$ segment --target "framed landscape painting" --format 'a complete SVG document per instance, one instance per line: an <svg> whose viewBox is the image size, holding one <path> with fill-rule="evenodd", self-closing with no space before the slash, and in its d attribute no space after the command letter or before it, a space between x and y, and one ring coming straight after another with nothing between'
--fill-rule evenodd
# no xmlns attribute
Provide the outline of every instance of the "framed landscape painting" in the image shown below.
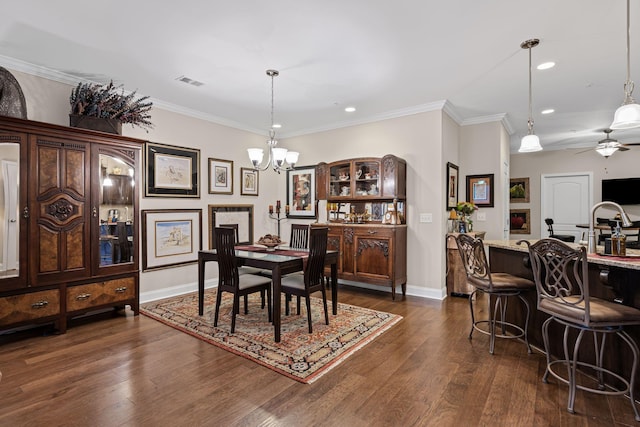
<svg viewBox="0 0 640 427"><path fill-rule="evenodd" d="M177 197L200 198L200 150L148 142L145 145L145 167L146 171L145 190L145 197Z"/></svg>
<svg viewBox="0 0 640 427"><path fill-rule="evenodd" d="M143 271L170 267L197 262L198 251L202 249L202 209L164 209L162 210L145 210L141 211L142 219Z"/></svg>

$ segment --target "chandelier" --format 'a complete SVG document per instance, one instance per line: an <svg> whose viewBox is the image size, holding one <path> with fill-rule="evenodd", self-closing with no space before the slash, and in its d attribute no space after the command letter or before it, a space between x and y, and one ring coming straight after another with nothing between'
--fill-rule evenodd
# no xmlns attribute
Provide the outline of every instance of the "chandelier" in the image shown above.
<svg viewBox="0 0 640 427"><path fill-rule="evenodd" d="M542 150L539 138L534 132L533 128L532 107L532 94L531 71L531 49L539 44L539 39L531 39L524 42L519 46L524 49L528 49L529 53L529 107L528 130L528 134L522 138L520 147L518 151L522 153L539 151Z"/></svg>
<svg viewBox="0 0 640 427"><path fill-rule="evenodd" d="M634 83L630 77L630 2L627 0L627 18L626 22L627 30L627 78L624 87L625 97L622 105L616 110L613 122L610 126L611 129L628 129L635 128L640 126L640 106L633 99L632 94L634 87Z"/></svg>
<svg viewBox="0 0 640 427"><path fill-rule="evenodd" d="M262 163L264 155L264 150L259 148L250 148L247 150L250 159L253 165L254 169L263 171L271 167L278 173L282 170L286 170L293 169L298 160L299 152L289 151L284 148L277 148L278 141L275 139L274 116L274 77L279 76L279 71L271 69L267 69L266 74L271 77L271 126L269 130L269 138L267 141L269 151L269 155L267 163L263 167Z"/></svg>

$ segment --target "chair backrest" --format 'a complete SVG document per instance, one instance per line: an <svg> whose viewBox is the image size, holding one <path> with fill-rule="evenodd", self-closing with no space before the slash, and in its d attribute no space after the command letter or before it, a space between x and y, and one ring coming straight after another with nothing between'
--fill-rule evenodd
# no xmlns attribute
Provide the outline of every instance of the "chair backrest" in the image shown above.
<svg viewBox="0 0 640 427"><path fill-rule="evenodd" d="M525 240L519 241L528 245L530 261L537 292L537 306L539 310L568 321L583 323L588 326L590 321L588 267L586 248L582 246L575 249L563 242L555 239L542 239L533 244Z"/></svg>
<svg viewBox="0 0 640 427"><path fill-rule="evenodd" d="M328 231L328 227L313 227L310 232L309 245L309 257L308 257L304 272L304 277L305 287L308 289L315 286L324 286L324 267L327 249Z"/></svg>
<svg viewBox="0 0 640 427"><path fill-rule="evenodd" d="M226 289L236 289L239 282L239 277L237 265L237 261L235 255L235 236L236 232L233 228L223 227L215 227L215 236L218 268L219 272L218 277L218 285Z"/></svg>
<svg viewBox="0 0 640 427"><path fill-rule="evenodd" d="M234 224L219 224L219 227L230 228L234 229L235 231L235 237L236 243L237 245L239 241L239 237L238 224L236 223Z"/></svg>
<svg viewBox="0 0 640 427"><path fill-rule="evenodd" d="M491 290L493 286L491 278L490 269L486 255L483 240L479 238L475 238L467 234L459 234L456 239L458 249L464 267L468 282L472 285L486 287Z"/></svg>
<svg viewBox="0 0 640 427"><path fill-rule="evenodd" d="M290 248L298 248L307 249L309 244L309 224L291 224L291 234L289 244Z"/></svg>
<svg viewBox="0 0 640 427"><path fill-rule="evenodd" d="M554 234L553 229L553 219L549 218L546 218L545 221L546 225L547 224L549 236L551 236Z"/></svg>

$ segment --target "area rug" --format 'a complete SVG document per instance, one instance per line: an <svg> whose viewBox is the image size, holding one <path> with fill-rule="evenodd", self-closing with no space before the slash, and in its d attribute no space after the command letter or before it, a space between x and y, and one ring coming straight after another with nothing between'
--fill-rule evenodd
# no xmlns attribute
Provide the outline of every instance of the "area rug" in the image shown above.
<svg viewBox="0 0 640 427"><path fill-rule="evenodd" d="M217 327L212 326L215 311L216 289L205 290L204 315L198 316L198 299L197 292L143 304L140 308L141 313L209 343L258 363L292 379L308 384L316 380L401 320L401 316L350 305L338 303L338 315L331 315L331 304L329 300L329 325L325 325L321 298L311 298L313 333L309 335L304 298L302 302L301 314L296 316L295 298L291 305L292 311L290 316L282 316L281 343L274 342L274 327L268 321L266 308L262 310L259 294L249 295L249 312L246 316L241 301L241 313L237 315L235 333L230 335L232 295L224 293Z"/></svg>

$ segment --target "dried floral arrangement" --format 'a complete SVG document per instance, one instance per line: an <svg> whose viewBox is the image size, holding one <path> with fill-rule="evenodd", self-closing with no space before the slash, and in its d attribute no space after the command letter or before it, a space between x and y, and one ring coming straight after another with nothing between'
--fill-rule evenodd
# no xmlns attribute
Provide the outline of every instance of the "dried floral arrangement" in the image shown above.
<svg viewBox="0 0 640 427"><path fill-rule="evenodd" d="M73 89L70 98L71 114L114 119L122 123L125 123L145 128L152 128L151 117L149 113L152 107L152 102L148 101L149 96L145 96L135 99L136 91L125 96L123 85L115 86L112 80L108 85L104 85L87 83L79 83L75 89Z"/></svg>

